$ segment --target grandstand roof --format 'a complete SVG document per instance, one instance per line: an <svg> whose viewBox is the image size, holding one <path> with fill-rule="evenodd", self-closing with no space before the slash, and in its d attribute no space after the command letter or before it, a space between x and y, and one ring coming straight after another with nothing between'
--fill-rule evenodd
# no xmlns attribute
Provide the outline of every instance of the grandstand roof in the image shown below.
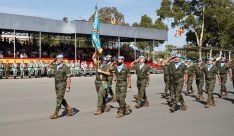
<svg viewBox="0 0 234 136"><path fill-rule="evenodd" d="M92 33L91 32L92 28L92 24L90 22L84 21L77 21L77 20L65 22L66 21L38 17L19 15L12 14L0 13L0 29L24 31L33 32L59 33L64 34L74 34L74 33L87 35ZM161 30L135 27L125 26L106 24L101 23L100 27L100 34L106 36L115 37L119 37L127 39L133 39L135 38L141 40L157 40L164 41L168 39L168 32L165 30Z"/></svg>

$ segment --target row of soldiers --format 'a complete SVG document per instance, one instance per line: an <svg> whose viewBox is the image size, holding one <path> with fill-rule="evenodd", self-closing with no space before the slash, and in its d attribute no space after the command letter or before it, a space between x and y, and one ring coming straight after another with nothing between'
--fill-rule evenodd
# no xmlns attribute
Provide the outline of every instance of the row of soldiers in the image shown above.
<svg viewBox="0 0 234 136"><path fill-rule="evenodd" d="M165 91L162 97L166 98L168 103L170 107L171 112L177 111L178 109L185 110L187 109L184 99L182 95L183 86L187 87L186 88L185 95L189 95L195 93L192 85L195 78L197 87L198 90L195 96L198 101L204 99L203 92L207 92L208 96L207 101L205 108L209 108L211 106L215 106L215 102L213 94L214 88L215 90L216 76L217 76L219 83L221 87L219 97L227 96L228 92L226 86L228 73L233 82L234 87L234 65L231 60L227 61L220 52L220 57L217 57L215 61L213 58L209 58L207 62L200 60L196 63L194 63L189 59L182 63L181 55L176 55L169 58L164 61L161 65L163 69L164 73ZM205 90L203 90L204 83L206 86ZM178 103L182 103L179 107Z"/></svg>
<svg viewBox="0 0 234 136"><path fill-rule="evenodd" d="M124 115L128 115L132 111L130 105L125 102L126 96L128 91L131 91L131 77L130 70L124 63L125 58L123 56L119 56L118 59L112 62L112 58L111 55L106 55L108 56L102 57L99 62L99 60L96 54L95 52L92 58L95 64L97 65L96 70L96 78L95 82L96 90L98 95L97 104L97 109L94 115L99 115L105 112L109 112L110 110L110 105L107 103L109 102L107 98L109 93L114 99L114 102L117 101L119 105L119 107L117 113L117 118L123 117ZM144 106L149 106L149 102L146 95L146 88L149 81L150 67L146 64L145 63L145 57L141 55L138 59L131 63L131 68L136 70L137 78L137 85L138 91L137 95L134 96L134 100L135 98L137 104L135 106L137 109ZM115 92L115 96L111 88L112 84L112 80L116 82Z"/></svg>
<svg viewBox="0 0 234 136"><path fill-rule="evenodd" d="M30 61L27 65L22 60L20 64L15 63L17 62L15 60L11 65L7 59L6 63L3 64L1 60L0 63L0 78L1 80L4 75L6 80L7 79L8 79L10 75L11 70L12 72L12 76L13 76L15 80L19 74L21 78L25 78L27 73L28 78L31 78L33 74L35 77L35 78L47 76L50 77L54 75L54 70L48 67L48 64L51 62L39 61L34 61L36 62ZM88 73L91 77L92 76L94 71L93 70L94 67L92 62L88 65L86 61L81 62L81 64L79 60L75 60L77 61L71 61L66 64L70 70L73 77L74 76L80 76L81 74L81 70L83 70L83 74L85 77ZM88 70L89 67L89 72Z"/></svg>

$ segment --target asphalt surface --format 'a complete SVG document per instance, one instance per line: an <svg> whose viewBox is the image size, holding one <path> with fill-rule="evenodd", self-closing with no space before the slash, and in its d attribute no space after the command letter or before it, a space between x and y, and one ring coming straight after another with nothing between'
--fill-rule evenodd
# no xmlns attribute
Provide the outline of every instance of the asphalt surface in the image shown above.
<svg viewBox="0 0 234 136"><path fill-rule="evenodd" d="M97 97L94 84L94 77L80 77L72 79L72 87L71 92L67 93L65 96L68 102L76 111L72 117L64 116L56 120L50 120L49 117L54 111L56 99L54 88L54 82L53 78L31 79L18 79L0 80L0 136L69 136L73 135L86 136L143 136L172 136L230 136L234 135L234 91L230 80L228 80L227 85L228 91L230 91L229 96L221 99L215 94L216 106L208 109L204 108L205 101L197 102L194 97L188 96L184 97L188 107L188 111L179 111L174 113L170 113L169 108L166 103L165 99L161 98L161 94L164 90L163 75L151 75L150 85L147 89L147 94L150 102L150 106L139 109L134 108L135 103L133 100L133 95L137 93L136 86L136 76L133 75L132 91L128 93L126 101L132 108L132 113L119 119L116 118L117 107L117 103L110 103L112 106L111 111L98 116L93 115L96 109ZM217 83L215 91L217 94L220 88L220 87ZM65 110L61 109L60 114ZM196 91L196 87L194 83L194 87Z"/></svg>

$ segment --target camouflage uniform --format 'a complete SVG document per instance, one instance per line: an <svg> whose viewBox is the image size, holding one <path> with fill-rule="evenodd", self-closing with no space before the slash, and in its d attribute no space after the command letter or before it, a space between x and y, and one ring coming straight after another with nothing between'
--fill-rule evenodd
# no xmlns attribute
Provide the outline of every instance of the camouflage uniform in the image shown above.
<svg viewBox="0 0 234 136"><path fill-rule="evenodd" d="M0 62L0 79L2 79L3 74L4 66L2 62Z"/></svg>
<svg viewBox="0 0 234 136"><path fill-rule="evenodd" d="M7 63L5 63L4 67L5 79L8 79L10 72L10 65L7 61Z"/></svg>
<svg viewBox="0 0 234 136"><path fill-rule="evenodd" d="M105 107L107 103L106 97L107 91L107 76L98 72L97 71L98 68L96 66L96 79L95 81L96 91L98 95L97 106L98 109L96 110L99 111L99 115L101 113L103 108L105 108ZM102 71L106 71L106 65L102 64L100 67L100 68ZM96 112L95 115L98 115Z"/></svg>
<svg viewBox="0 0 234 136"><path fill-rule="evenodd" d="M186 110L187 106L186 107L185 102L181 93L183 88L184 80L184 75L188 73L186 66L181 61L180 64L176 69L176 63L174 62L172 62L169 67L170 71L169 69L171 75L170 76L172 77L170 77L173 82L171 82L173 85L174 97L173 104L171 110L172 112L176 110L177 110L177 104L180 102L182 104L182 108L180 109L185 110Z"/></svg>
<svg viewBox="0 0 234 136"><path fill-rule="evenodd" d="M118 113L123 114L125 114L125 111L127 107L127 105L125 101L125 100L127 93L127 87L128 83L127 78L131 76L130 72L129 71L125 65L123 64L121 65L124 65L121 71L119 73L117 66L115 69L116 81L117 79L116 86L116 99L119 104L119 108Z"/></svg>
<svg viewBox="0 0 234 136"><path fill-rule="evenodd" d="M106 93L108 93L112 96L112 100L115 101L115 97L112 89L112 84L113 78L114 66L110 66L113 64L110 62L108 64L107 62L107 67L109 70L111 75L108 75L108 84L107 88L108 86L107 90L108 92Z"/></svg>
<svg viewBox="0 0 234 136"><path fill-rule="evenodd" d="M190 65L187 65L188 76L187 89L186 94L188 95L190 92L190 90L192 95L194 92L192 84L193 84L193 80L195 71L195 69L193 65L188 66Z"/></svg>
<svg viewBox="0 0 234 136"><path fill-rule="evenodd" d="M221 86L220 95L221 97L223 92L224 93L227 95L227 90L225 85L227 81L227 73L229 72L230 66L229 64L224 62L222 65L222 62L218 62L220 63L217 63L217 66L219 70L220 74L221 82Z"/></svg>
<svg viewBox="0 0 234 136"><path fill-rule="evenodd" d="M219 75L219 70L217 66L213 65L210 69L209 71L208 66L209 65L205 65L204 70L205 76L206 88L208 93L207 104L211 104L212 102L214 105L215 100L214 102L213 92L215 88L216 76L218 73Z"/></svg>
<svg viewBox="0 0 234 136"><path fill-rule="evenodd" d="M64 64L61 66L60 64L60 66L56 64L52 65L52 67L54 71L55 83L55 88L57 99L56 108L55 112L57 112L58 113L61 107L62 104L65 108L67 108L68 105L65 99L64 98L65 93L67 85L67 78L71 76L71 73L69 68Z"/></svg>
<svg viewBox="0 0 234 136"><path fill-rule="evenodd" d="M169 64L166 64L162 66L162 67L164 74L164 78L165 88L164 92L163 97L166 97L168 95L169 87Z"/></svg>
<svg viewBox="0 0 234 136"><path fill-rule="evenodd" d="M173 101L174 96L175 98L175 92L174 88L175 88L174 84L173 73L174 72L172 68L170 68L173 64L174 66L173 62L174 63L172 60L171 63L170 61L167 67L169 67L166 69L168 69L169 83L169 88L170 94L169 95L168 102L170 105Z"/></svg>
<svg viewBox="0 0 234 136"><path fill-rule="evenodd" d="M148 83L148 79L150 72L150 67L147 65L143 63L142 67L140 63L137 64L135 64L133 68L136 70L137 77L137 81L138 95L138 101L136 106L138 109L141 105L141 104L143 100L146 105L148 105L149 104L147 99L146 92L145 90Z"/></svg>
<svg viewBox="0 0 234 136"><path fill-rule="evenodd" d="M202 89L204 85L204 70L203 69L204 65L202 65L196 64L195 66L194 64L196 79L196 83L198 91L198 95L201 96L203 95L203 89Z"/></svg>

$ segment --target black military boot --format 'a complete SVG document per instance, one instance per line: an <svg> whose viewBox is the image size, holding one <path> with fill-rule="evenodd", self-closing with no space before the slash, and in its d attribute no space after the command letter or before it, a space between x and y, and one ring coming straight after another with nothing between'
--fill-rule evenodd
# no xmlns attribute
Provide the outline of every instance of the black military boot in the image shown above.
<svg viewBox="0 0 234 136"><path fill-rule="evenodd" d="M187 104L186 106L185 102L180 103L182 104L181 107L182 112L183 111L187 110Z"/></svg>
<svg viewBox="0 0 234 136"><path fill-rule="evenodd" d="M178 110L178 106L177 103L173 103L171 108L169 109L172 113Z"/></svg>

